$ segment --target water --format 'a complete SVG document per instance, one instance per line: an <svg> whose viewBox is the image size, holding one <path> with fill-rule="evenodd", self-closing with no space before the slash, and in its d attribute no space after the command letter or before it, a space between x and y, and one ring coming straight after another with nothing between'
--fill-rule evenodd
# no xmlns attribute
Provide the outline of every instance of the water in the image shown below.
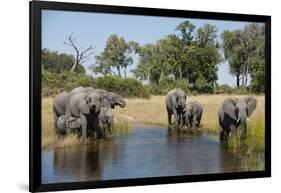
<svg viewBox="0 0 281 193"><path fill-rule="evenodd" d="M106 180L135 178L150 177L171 176L197 174L217 173L245 171L244 160L240 157L226 150L224 146L220 144L217 136L201 135L192 136L184 135L186 136L167 135L167 130L162 128L134 128L129 133L110 139L102 140L96 145L86 145L75 147L61 148L57 148L50 150L44 150L42 153L42 183L76 182L81 181Z"/></svg>

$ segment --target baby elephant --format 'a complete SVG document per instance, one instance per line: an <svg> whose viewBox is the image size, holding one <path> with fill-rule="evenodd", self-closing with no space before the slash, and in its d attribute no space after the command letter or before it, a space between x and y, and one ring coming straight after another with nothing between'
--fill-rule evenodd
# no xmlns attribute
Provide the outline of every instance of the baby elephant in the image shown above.
<svg viewBox="0 0 281 193"><path fill-rule="evenodd" d="M185 112L183 118L184 118L184 122L188 128L194 129L198 128L200 124L203 111L203 107L202 106L199 102L195 101L193 102L191 102L186 105Z"/></svg>
<svg viewBox="0 0 281 193"><path fill-rule="evenodd" d="M111 108L103 107L102 106L100 111L99 118L99 126L101 133L101 137L105 138L106 131L108 131L108 133L112 134L112 130L114 126L114 114Z"/></svg>
<svg viewBox="0 0 281 193"><path fill-rule="evenodd" d="M75 131L81 129L81 122L80 118L71 117L67 120L66 116L64 115L60 116L59 116L56 123L56 132L60 134L64 135L72 131Z"/></svg>

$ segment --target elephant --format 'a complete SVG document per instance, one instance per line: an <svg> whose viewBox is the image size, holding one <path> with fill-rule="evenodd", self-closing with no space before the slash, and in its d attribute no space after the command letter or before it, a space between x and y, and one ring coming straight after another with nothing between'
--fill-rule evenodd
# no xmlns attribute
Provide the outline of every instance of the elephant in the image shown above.
<svg viewBox="0 0 281 193"><path fill-rule="evenodd" d="M226 98L219 109L218 113L220 130L220 140L222 141L226 141L232 133L236 133L237 130L240 126L240 137L241 139L245 139L247 135L247 121L252 114L254 110L255 110L257 105L257 101L254 97L250 96L246 96L248 97L239 98L231 97Z"/></svg>
<svg viewBox="0 0 281 193"><path fill-rule="evenodd" d="M103 95L106 100L104 100L104 104L103 102L102 106L114 109L117 105L121 107L119 108L124 108L126 105L126 103L124 99L119 95L113 92L111 92L101 89L95 89L91 87L85 87L79 86L81 87L77 87L72 90L71 93L86 92L94 91L98 92Z"/></svg>
<svg viewBox="0 0 281 193"><path fill-rule="evenodd" d="M86 90L86 92L94 90L94 88L90 87L86 87L80 86L78 87L77 87L70 91L72 92L69 93L74 93L85 92Z"/></svg>
<svg viewBox="0 0 281 193"><path fill-rule="evenodd" d="M201 120L203 111L203 107L202 106L199 102L196 101L190 102L186 105L184 116L184 122L188 128L195 129L199 127L200 125Z"/></svg>
<svg viewBox="0 0 281 193"><path fill-rule="evenodd" d="M104 138L107 130L110 134L112 134L112 130L114 126L114 115L113 111L110 108L102 107L101 108L99 116L99 126L101 130L102 135Z"/></svg>
<svg viewBox="0 0 281 193"><path fill-rule="evenodd" d="M58 117L63 116L61 115L65 115L67 101L69 96L70 96L70 93L69 93L65 91L63 91L63 92L55 96L53 100L53 113L54 129L56 130L58 129L57 127L57 123L56 125Z"/></svg>
<svg viewBox="0 0 281 193"><path fill-rule="evenodd" d="M56 132L60 134L64 135L70 132L71 131L79 131L81 127L81 119L79 118L71 117L67 120L66 116L64 115L60 116L59 116L56 123ZM69 130L66 129L68 128Z"/></svg>
<svg viewBox="0 0 281 193"><path fill-rule="evenodd" d="M93 131L97 138L101 137L100 136L100 132L98 122L98 118L103 100L103 96L99 93L94 91L90 91L88 92L79 92L70 94L70 95L67 100L65 111L65 115L68 120L71 117L80 118L81 122L82 136L85 140L87 138L88 134L89 131Z"/></svg>
<svg viewBox="0 0 281 193"><path fill-rule="evenodd" d="M171 130L171 119L173 114L175 121L175 125L176 129L178 129L182 119L185 107L186 107L186 95L184 91L178 88L177 88L168 92L165 99L167 113L168 115L168 129Z"/></svg>

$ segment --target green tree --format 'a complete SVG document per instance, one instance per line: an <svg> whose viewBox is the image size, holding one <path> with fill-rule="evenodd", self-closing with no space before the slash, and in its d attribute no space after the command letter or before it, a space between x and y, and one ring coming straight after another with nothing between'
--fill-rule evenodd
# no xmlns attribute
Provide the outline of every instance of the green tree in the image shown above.
<svg viewBox="0 0 281 193"><path fill-rule="evenodd" d="M59 53L56 51L52 51L48 49L44 48L43 50L42 48L42 55L41 60L42 70L54 73L57 73L65 71L70 71L74 63L75 58L73 57L75 56L63 53ZM85 70L83 66L79 64L75 70L75 72L80 73L85 73Z"/></svg>
<svg viewBox="0 0 281 193"><path fill-rule="evenodd" d="M125 77L127 76L127 67L133 63L133 60L131 56L133 49L131 46L132 43L127 43L123 37L119 37L115 34L114 34L110 36L109 37L106 42L106 46L101 54L95 57L96 59L96 63L92 66L92 70L97 73L97 72L103 74L103 75L107 75L109 74L117 76L122 77L121 71L122 73L122 70Z"/></svg>
<svg viewBox="0 0 281 193"><path fill-rule="evenodd" d="M240 86L240 79L243 71L244 55L243 50L239 41L239 37L242 32L240 31L242 30L230 31L227 30L222 33L222 37L223 41L222 46L224 53L224 57L227 62L228 60L230 70L229 71L232 75L236 76L236 87L239 88Z"/></svg>
<svg viewBox="0 0 281 193"><path fill-rule="evenodd" d="M136 69L132 70L132 71L136 77L141 79L142 80L147 80L153 83L159 84L159 82L163 77L168 75L167 63L165 55L165 53L161 44L159 41L156 45L152 44L147 44L143 46L140 46L138 52L139 58L139 62Z"/></svg>
<svg viewBox="0 0 281 193"><path fill-rule="evenodd" d="M183 37L179 43L180 57L180 63L182 71L182 76L188 80L190 84L195 84L201 74L205 80L209 83L214 84L218 78L217 75L218 65L221 61L221 57L219 51L219 45L217 37L217 32L218 30L216 26L208 24L206 24L196 30L194 25L187 21L180 24L181 27L185 26L188 29L184 30L181 28L181 36L184 37L189 36L184 34L189 34L190 38L186 38L191 41L184 41ZM178 30L180 28L175 28ZM186 33L187 30L189 33Z"/></svg>
<svg viewBox="0 0 281 193"><path fill-rule="evenodd" d="M208 83L213 84L217 79L217 73L218 67L217 67L221 60L221 58L218 47L217 34L217 27L207 24L196 30L194 25L189 21L185 21L176 26L176 31L180 31L180 34L171 34L162 39L158 40L156 44L148 44L139 47L138 53L140 59L136 69L133 71L136 77L145 80L149 80L150 82L157 83L165 77L172 77L175 79L184 79L188 82L194 85L201 74Z"/></svg>
<svg viewBox="0 0 281 193"><path fill-rule="evenodd" d="M180 23L175 29L176 31L180 31L180 35L179 35L181 39L181 40L183 43L188 45L192 43L194 39L195 35L195 28L197 27L188 20L185 21Z"/></svg>
<svg viewBox="0 0 281 193"><path fill-rule="evenodd" d="M231 74L236 76L236 85L238 89L241 85L244 87L248 86L250 77L251 77L250 86L257 92L261 92L264 87L264 67L265 63L264 58L264 25L255 23L247 24L242 30L228 31L224 31L222 35L223 42L222 46L224 50L224 55L229 64Z"/></svg>

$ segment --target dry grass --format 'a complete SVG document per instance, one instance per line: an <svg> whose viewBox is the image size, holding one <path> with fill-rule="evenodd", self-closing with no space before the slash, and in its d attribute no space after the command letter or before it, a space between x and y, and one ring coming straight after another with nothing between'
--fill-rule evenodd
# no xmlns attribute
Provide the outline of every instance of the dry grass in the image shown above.
<svg viewBox="0 0 281 193"><path fill-rule="evenodd" d="M167 126L167 116L165 104L165 96L154 96L149 99L126 99L127 104L126 108L122 109L118 108L115 111L117 117L122 117L122 115L130 116L139 122L143 123L160 125ZM203 129L209 132L218 133L218 109L222 102L228 95L201 95L199 96L192 96L188 97L188 101L196 101L200 102L203 106L204 110L201 123ZM254 124L258 121L264 124L264 96L255 96L258 101L257 108L254 112L251 118L252 122L248 125ZM244 97L240 95L236 97Z"/></svg>
<svg viewBox="0 0 281 193"><path fill-rule="evenodd" d="M165 96L154 96L149 99L126 99L127 104L126 108L122 109L117 107L114 110L116 118L116 128L127 132L129 123L138 123L158 125L166 127L167 125L167 115L165 105ZM42 104L42 118L43 116L42 125L42 148L58 146L75 145L85 143L75 135L71 135L66 137L59 137L54 133L53 126L52 103L52 98L44 98ZM198 96L192 96L188 97L188 101L199 101L203 106L204 110L201 123L201 130L212 133L218 133L218 107L227 96L225 95L202 95ZM264 96L255 96L258 101L257 108L254 112L251 118L252 121L248 123L249 127L249 136L247 142L259 147L263 147L264 141L264 130L265 126L264 121L265 114L264 109ZM237 144L233 144L232 148L237 148ZM93 139L86 142L88 143L92 143ZM236 97L242 97L241 95Z"/></svg>

